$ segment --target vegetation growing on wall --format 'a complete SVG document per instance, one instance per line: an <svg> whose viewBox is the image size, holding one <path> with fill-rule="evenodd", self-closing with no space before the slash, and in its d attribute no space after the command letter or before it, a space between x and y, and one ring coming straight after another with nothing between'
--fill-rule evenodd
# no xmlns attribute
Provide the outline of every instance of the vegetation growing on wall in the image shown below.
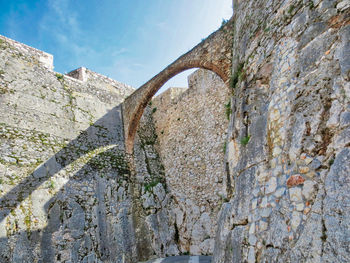
<svg viewBox="0 0 350 263"><path fill-rule="evenodd" d="M234 72L230 79L230 84L229 84L232 90L234 90L236 87L239 81L240 81L244 80L246 76L244 70L243 72L244 63L239 63L241 64L238 64L237 68Z"/></svg>

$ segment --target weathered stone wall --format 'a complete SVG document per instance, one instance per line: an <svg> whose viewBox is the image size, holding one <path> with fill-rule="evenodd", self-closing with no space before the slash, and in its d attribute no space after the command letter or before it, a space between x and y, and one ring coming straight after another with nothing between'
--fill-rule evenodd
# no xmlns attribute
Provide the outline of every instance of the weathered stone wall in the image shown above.
<svg viewBox="0 0 350 263"><path fill-rule="evenodd" d="M0 204L0 262L103 262L107 261L120 262L129 262L138 260L133 232L132 199L130 192L130 174L124 154L124 140L120 104L126 95L133 91L132 87L102 79L95 73L88 71L88 80L84 82L50 71L39 62L39 58L18 43L1 38L0 47Z"/></svg>
<svg viewBox="0 0 350 263"><path fill-rule="evenodd" d="M189 253L193 255L213 254L214 241L218 211L222 202L222 179L225 174L225 169L223 160L228 119L227 115L229 96L229 89L217 75L209 71L203 70L198 70L189 77L189 89L173 88L169 89L152 100L143 116L138 132L138 137L142 139L142 143L135 146L135 160L146 160L147 166L142 169L138 168L140 177L147 181L146 185L154 182L155 188L142 196L143 207L149 210L152 215L146 219L152 232L158 232L169 243L163 242L164 250L169 248L172 253L168 252L162 253L170 255L181 253ZM156 242L152 243L159 247L162 243L154 237ZM155 160L158 166L161 161L161 168L155 168L153 164ZM155 230L157 224L163 225L163 229ZM159 192L166 192L159 199ZM161 171L161 174L155 175L155 171ZM148 178L153 176L153 180ZM154 196L158 196L158 201Z"/></svg>
<svg viewBox="0 0 350 263"><path fill-rule="evenodd" d="M134 149L134 155L136 175L135 182L135 200L139 200L138 205L137 218L135 218L135 227L141 230L137 235L139 243L140 253L141 257L140 260L146 260L153 257L165 257L179 254L177 233L176 232L174 212L171 204L172 196L169 191L166 181L165 170L159 155L159 140L155 129L152 109L147 107L141 119L140 125L137 132Z"/></svg>
<svg viewBox="0 0 350 263"><path fill-rule="evenodd" d="M169 90L166 94L161 94L152 101L151 107L154 112L153 116L159 141L159 153L165 168L165 175L167 186L173 198L172 207L176 215L176 223L179 235L179 245L181 252L188 252L193 255L199 255L212 254L213 250L218 211L222 201L222 179L225 174L225 168L223 160L228 121L227 114L227 104L229 100L229 89L216 73L206 70L199 70L189 76L189 88L173 99L167 99L179 92Z"/></svg>
<svg viewBox="0 0 350 263"><path fill-rule="evenodd" d="M234 1L234 13L233 74L231 85L234 92L232 99L232 115L228 131L226 159L230 176L225 177L226 195L230 200L221 209L214 255L214 262L350 262L349 240L350 236L349 204L350 138L350 95L349 74L350 48L349 1L293 1L277 1L256 0L252 1Z"/></svg>

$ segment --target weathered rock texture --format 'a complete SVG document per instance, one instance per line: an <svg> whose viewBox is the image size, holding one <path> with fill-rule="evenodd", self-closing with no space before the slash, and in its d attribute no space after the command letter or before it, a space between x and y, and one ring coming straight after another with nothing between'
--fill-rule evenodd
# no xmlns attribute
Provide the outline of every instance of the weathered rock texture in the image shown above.
<svg viewBox="0 0 350 263"><path fill-rule="evenodd" d="M350 46L349 1L258 1L234 1L234 18L233 69L232 86L234 93L232 100L232 115L228 131L226 159L229 175L225 180L226 194L230 200L221 209L214 255L214 262L346 262L350 260L350 249L348 241L350 237L349 205L349 186L350 107L349 62Z"/></svg>

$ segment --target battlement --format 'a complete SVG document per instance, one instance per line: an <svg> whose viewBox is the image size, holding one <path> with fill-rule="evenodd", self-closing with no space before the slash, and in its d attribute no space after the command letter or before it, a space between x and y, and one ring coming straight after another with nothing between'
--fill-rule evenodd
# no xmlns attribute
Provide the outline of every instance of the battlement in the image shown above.
<svg viewBox="0 0 350 263"><path fill-rule="evenodd" d="M2 35L0 35L0 41L9 43L10 45L14 47L20 52L25 54L25 55L33 57L38 60L40 64L46 68L51 71L54 69L53 62L53 55L37 49L24 44L9 38Z"/></svg>
<svg viewBox="0 0 350 263"><path fill-rule="evenodd" d="M103 87L112 86L117 89L121 96L126 96L133 92L134 88L130 86L115 80L103 75L90 70L84 67L80 67L64 75L66 80L72 81L77 83L88 82L96 87L103 89ZM37 63L52 72L54 68L53 61L53 55L29 46L4 36L0 35L0 45L4 48L9 48L8 53L14 53L17 55L33 59Z"/></svg>
<svg viewBox="0 0 350 263"><path fill-rule="evenodd" d="M116 86L125 85L129 87L131 86L122 83L106 76L99 73L93 71L84 67L80 67L76 69L71 71L65 75L75 79L79 80L83 82L90 81L98 81L106 83L108 83L111 85Z"/></svg>

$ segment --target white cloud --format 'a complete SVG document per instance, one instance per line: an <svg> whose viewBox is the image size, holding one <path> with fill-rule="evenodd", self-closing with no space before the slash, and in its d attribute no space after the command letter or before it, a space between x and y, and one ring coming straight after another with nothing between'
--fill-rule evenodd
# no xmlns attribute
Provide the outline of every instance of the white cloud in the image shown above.
<svg viewBox="0 0 350 263"><path fill-rule="evenodd" d="M114 57L116 57L126 53L129 51L127 48L120 48L122 49L115 50L111 52L111 56Z"/></svg>
<svg viewBox="0 0 350 263"><path fill-rule="evenodd" d="M82 66L87 66L85 65L75 65L86 58L98 57L98 52L92 47L91 43L85 43L85 35L79 24L79 17L77 11L71 8L69 0L48 0L48 8L42 19L39 23L39 27L43 32L43 36L51 38L53 41L53 45L56 45L55 48L59 54L55 54L55 51L51 52L55 55L56 59L63 54L68 58L67 65Z"/></svg>

